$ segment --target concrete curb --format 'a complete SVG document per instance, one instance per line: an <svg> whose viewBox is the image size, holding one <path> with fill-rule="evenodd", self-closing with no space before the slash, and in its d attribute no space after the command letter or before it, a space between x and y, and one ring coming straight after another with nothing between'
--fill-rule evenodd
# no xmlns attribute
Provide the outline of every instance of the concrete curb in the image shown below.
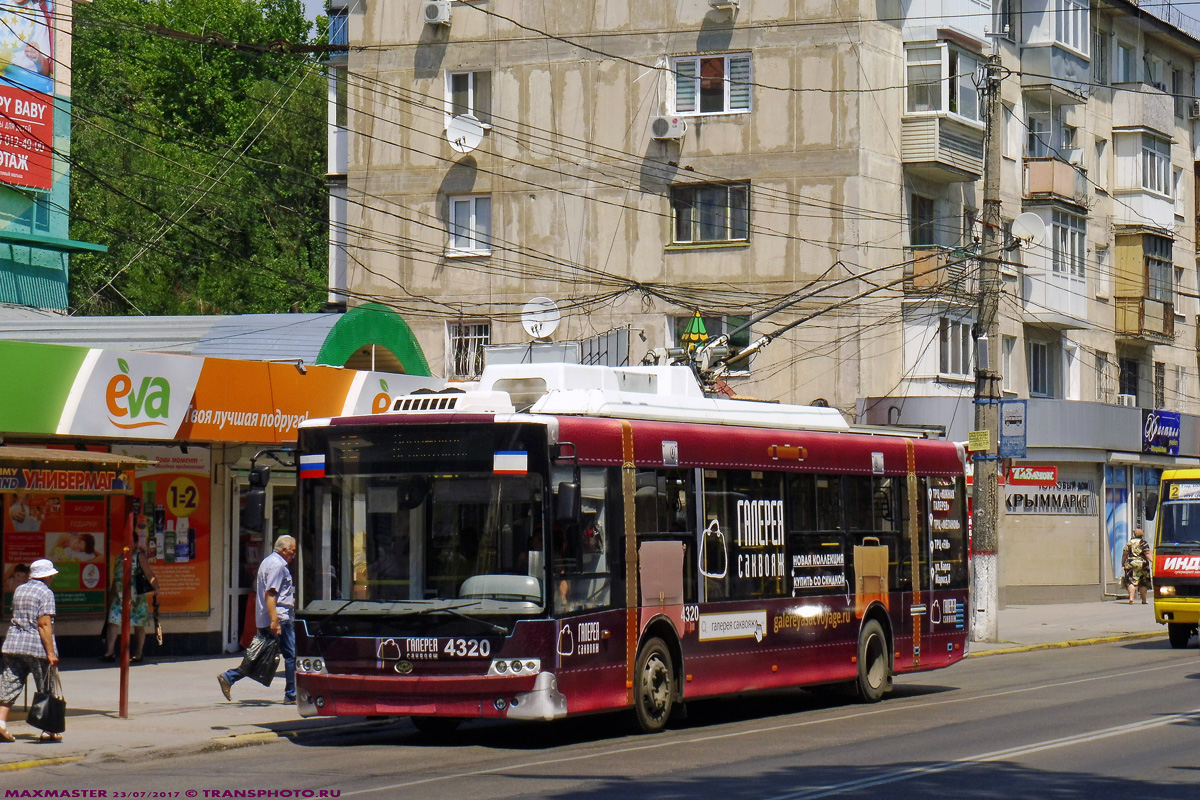
<svg viewBox="0 0 1200 800"><path fill-rule="evenodd" d="M1082 646L1122 641L1128 641L1162 637L1166 635L1166 631L1152 631L1117 635L1030 645L1022 645L1009 648L1001 648L969 652L965 658L980 657L1054 649Z"/></svg>
<svg viewBox="0 0 1200 800"><path fill-rule="evenodd" d="M275 731L259 731L224 735L195 741L184 746L174 745L132 752L106 751L95 750L85 754L0 764L0 773L93 760L109 763L126 763L184 756L263 744L282 739L298 740L317 734L325 734L357 729L370 730L396 723L396 717L385 720L365 720Z"/></svg>

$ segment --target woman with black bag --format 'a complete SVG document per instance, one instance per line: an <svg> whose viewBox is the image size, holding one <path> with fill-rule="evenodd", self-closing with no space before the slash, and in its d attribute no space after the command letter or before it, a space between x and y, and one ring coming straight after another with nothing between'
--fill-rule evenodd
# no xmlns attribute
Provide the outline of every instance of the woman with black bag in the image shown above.
<svg viewBox="0 0 1200 800"><path fill-rule="evenodd" d="M39 692L46 691L52 692L58 659L53 627L56 610L54 594L49 585L57 570L49 559L38 559L31 564L30 579L15 590L13 598L13 613L10 627L3 644L4 667L0 677L0 742L14 742L14 737L7 729L7 719L12 706L21 692L28 676L32 674ZM62 740L59 732L49 732L49 737L56 742Z"/></svg>
<svg viewBox="0 0 1200 800"><path fill-rule="evenodd" d="M152 620L147 596L157 591L157 579L152 570L144 549L138 546L133 555L133 576L131 588L131 602L130 625L133 632L130 649L130 663L143 662L146 627ZM123 558L118 556L114 563L111 593L112 597L107 618L106 633L106 650L100 661L113 662L116 658L116 646L121 627L123 566Z"/></svg>

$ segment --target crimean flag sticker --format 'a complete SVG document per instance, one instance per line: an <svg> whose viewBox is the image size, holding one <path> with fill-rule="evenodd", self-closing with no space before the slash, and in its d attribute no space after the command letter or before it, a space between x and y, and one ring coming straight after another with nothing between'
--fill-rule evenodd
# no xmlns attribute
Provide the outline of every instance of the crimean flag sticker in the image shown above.
<svg viewBox="0 0 1200 800"><path fill-rule="evenodd" d="M301 455L299 461L299 476L302 478L324 478L326 474L325 469L325 454L309 454L307 455Z"/></svg>
<svg viewBox="0 0 1200 800"><path fill-rule="evenodd" d="M525 475L528 471L528 455L526 451L495 451L494 456L494 474Z"/></svg>

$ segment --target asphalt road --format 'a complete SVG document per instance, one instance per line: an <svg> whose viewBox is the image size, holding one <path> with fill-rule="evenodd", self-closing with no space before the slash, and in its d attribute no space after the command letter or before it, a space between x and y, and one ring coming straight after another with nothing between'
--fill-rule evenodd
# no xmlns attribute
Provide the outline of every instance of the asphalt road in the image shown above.
<svg viewBox="0 0 1200 800"><path fill-rule="evenodd" d="M878 705L864 705L827 693L792 692L691 704L686 718L657 736L631 735L623 714L584 718L546 725L472 723L442 741L423 737L406 720L370 731L288 741L192 756L128 763L80 763L0 775L0 797L18 789L103 789L109 797L232 797L234 790L340 790L340 797L457 800L508 798L768 798L775 800L827 797L1057 798L1062 797L1194 798L1200 794L1200 663L1195 648L1172 651L1164 640L1148 640L970 659L948 670L899 678L894 693Z"/></svg>

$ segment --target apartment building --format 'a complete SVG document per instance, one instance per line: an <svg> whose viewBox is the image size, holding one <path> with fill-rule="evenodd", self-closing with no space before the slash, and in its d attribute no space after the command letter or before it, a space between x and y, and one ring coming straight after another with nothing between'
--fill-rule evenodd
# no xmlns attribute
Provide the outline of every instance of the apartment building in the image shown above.
<svg viewBox="0 0 1200 800"><path fill-rule="evenodd" d="M699 315L705 334L732 333L735 347L791 327L726 378L737 393L786 402L827 403L864 422L939 426L958 440L972 427L985 120L979 93L980 65L996 50L1004 59L1003 117L996 125L1005 226L1001 342L1005 397L1027 400L1027 455L1016 463L1053 467L1054 485L1008 485L1000 532L1002 601L1093 599L1113 584L1113 559L1140 518L1140 501L1165 465L1199 463L1194 141L1200 25L1167 5L1148 12L1125 2L929 0L835 3L765 0L684 0L668 5L615 0L602 4L424 0L410 9L371 0L332 0L331 17L346 30L347 54L330 64L331 302L371 299L397 306L445 377L469 379L480 371L484 345L525 343L520 311L532 297L552 297L564 315L555 340L582 340L624 330L634 362L651 349L683 346ZM1176 435L1144 438L1149 417Z"/></svg>

